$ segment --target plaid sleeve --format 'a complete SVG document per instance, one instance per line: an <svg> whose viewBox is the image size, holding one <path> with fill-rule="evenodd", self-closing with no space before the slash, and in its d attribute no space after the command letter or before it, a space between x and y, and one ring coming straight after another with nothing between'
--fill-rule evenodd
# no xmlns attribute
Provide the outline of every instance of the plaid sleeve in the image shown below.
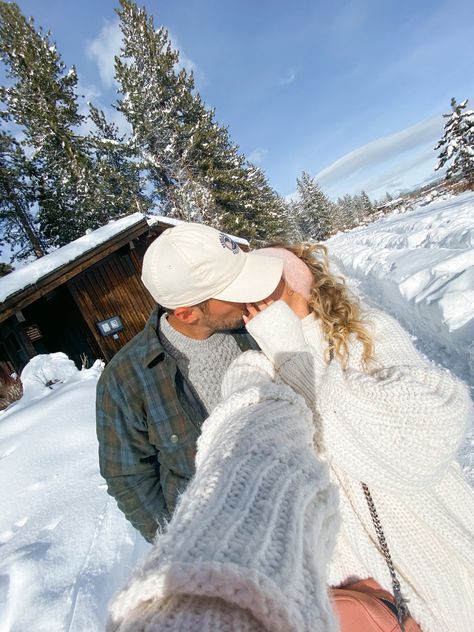
<svg viewBox="0 0 474 632"><path fill-rule="evenodd" d="M160 466L158 461L156 448L150 443L146 422L135 397L126 397L118 383L127 385L127 391L134 392L131 375L109 374L105 371L98 382L96 405L97 434L99 445L99 455L100 471L107 483L108 493L116 499L118 506L135 528L139 530L148 541L152 540L160 523L164 523L169 517L160 479Z"/></svg>

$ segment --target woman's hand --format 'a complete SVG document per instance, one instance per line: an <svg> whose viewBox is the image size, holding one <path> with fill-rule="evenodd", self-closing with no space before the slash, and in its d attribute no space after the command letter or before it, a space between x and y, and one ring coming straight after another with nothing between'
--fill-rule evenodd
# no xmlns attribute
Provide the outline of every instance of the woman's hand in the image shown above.
<svg viewBox="0 0 474 632"><path fill-rule="evenodd" d="M306 299L301 295L288 286L283 277L279 284L273 293L267 298L259 302L246 304L247 314L242 315L245 325L253 318L270 306L275 300L283 300L301 320L307 316L310 312Z"/></svg>
<svg viewBox="0 0 474 632"><path fill-rule="evenodd" d="M289 289L287 295L288 296L282 296L282 298L302 321L310 312L308 304L305 298L294 290Z"/></svg>
<svg viewBox="0 0 474 632"><path fill-rule="evenodd" d="M271 305L274 301L270 297L264 300L254 303L246 303L247 314L243 314L243 319L245 324L246 324L261 312Z"/></svg>

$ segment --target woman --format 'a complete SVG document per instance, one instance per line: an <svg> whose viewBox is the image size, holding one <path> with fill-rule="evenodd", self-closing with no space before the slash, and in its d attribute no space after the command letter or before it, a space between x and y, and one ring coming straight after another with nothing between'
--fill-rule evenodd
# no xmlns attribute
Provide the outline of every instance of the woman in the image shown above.
<svg viewBox="0 0 474 632"><path fill-rule="evenodd" d="M425 632L469 632L474 616L474 580L473 495L454 460L456 451L465 432L472 405L466 387L447 371L427 363L414 348L407 334L394 319L377 310L362 312L341 281L330 272L325 247L303 245L261 249L262 254L283 258L285 282L269 300L248 307L247 328L273 363L278 377L304 396L312 410L316 427L316 451L328 460L333 481L339 486L342 524L330 566L329 581L332 586L341 586L357 579L374 578L387 590L393 592L386 562L380 551L376 534L361 483L365 483L370 490L410 612Z"/></svg>

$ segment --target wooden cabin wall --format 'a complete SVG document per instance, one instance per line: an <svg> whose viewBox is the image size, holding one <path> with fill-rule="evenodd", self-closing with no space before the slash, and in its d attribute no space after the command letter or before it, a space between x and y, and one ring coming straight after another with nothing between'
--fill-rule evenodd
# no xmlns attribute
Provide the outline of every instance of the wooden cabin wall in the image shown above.
<svg viewBox="0 0 474 632"><path fill-rule="evenodd" d="M144 324L155 305L153 300L140 281L139 262L133 251L127 250L115 253L68 282L68 287L97 342L102 352L103 360L108 361L127 342L143 329ZM97 326L97 322L115 316L120 316L124 329L117 334L118 339L108 336L102 336Z"/></svg>

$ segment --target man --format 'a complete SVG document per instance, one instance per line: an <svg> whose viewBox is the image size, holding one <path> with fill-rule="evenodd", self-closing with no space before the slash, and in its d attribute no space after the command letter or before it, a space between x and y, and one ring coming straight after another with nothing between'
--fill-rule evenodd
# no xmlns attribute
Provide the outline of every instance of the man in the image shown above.
<svg viewBox="0 0 474 632"><path fill-rule="evenodd" d="M104 370L97 387L97 428L101 474L107 480L108 490L128 519L148 541L152 541L158 528L170 518L179 494L193 475L196 444L202 423L219 401L222 377L233 359L245 350L257 346L242 329L245 304L260 301L272 294L282 278L282 263L280 259L244 253L228 235L203 225L183 223L166 231L152 243L145 254L142 273L142 281L158 304L143 330L116 355Z"/></svg>

